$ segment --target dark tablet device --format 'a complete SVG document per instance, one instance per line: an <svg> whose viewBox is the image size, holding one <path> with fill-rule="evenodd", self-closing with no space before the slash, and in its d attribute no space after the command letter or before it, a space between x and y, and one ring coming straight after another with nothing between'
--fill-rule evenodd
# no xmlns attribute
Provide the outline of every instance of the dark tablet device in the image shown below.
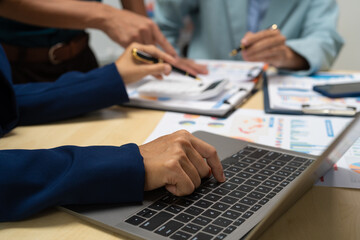
<svg viewBox="0 0 360 240"><path fill-rule="evenodd" d="M321 85L317 85L313 87L313 90L318 92L326 96L331 98L350 97L360 97L360 82L354 82L354 83L334 84Z"/></svg>

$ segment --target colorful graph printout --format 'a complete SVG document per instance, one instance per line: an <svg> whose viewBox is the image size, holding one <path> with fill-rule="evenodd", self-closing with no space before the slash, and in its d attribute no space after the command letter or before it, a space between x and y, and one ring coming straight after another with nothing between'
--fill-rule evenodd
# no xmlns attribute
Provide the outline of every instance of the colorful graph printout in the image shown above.
<svg viewBox="0 0 360 240"><path fill-rule="evenodd" d="M184 129L190 132L201 130L248 141L290 150L316 155L320 155L326 148L336 137L351 119L346 118L311 116L294 116L265 114L264 111L239 109L226 119L218 119L210 117L195 115L189 119L187 114L167 112L147 140L147 142L165 134L169 134L180 129ZM322 186L330 186L360 188L360 174L358 168L360 161L360 140L358 140L346 154L338 162L330 172L318 181L317 185ZM191 124L183 124L189 121L191 121Z"/></svg>
<svg viewBox="0 0 360 240"><path fill-rule="evenodd" d="M266 114L262 111L254 110L246 110L240 109L225 119L219 119L205 116L176 113L167 112L162 119L153 133L148 140L151 140L161 135L168 134L180 129L184 129L190 132L201 130L219 134L239 139L245 139L249 141L310 154L316 155L320 155L321 153L350 120L349 118L333 118L310 116L298 116L272 115Z"/></svg>
<svg viewBox="0 0 360 240"><path fill-rule="evenodd" d="M314 85L335 84L353 82L360 82L360 76L355 74L356 75L321 75L321 74L314 77L301 77L288 75L278 76L278 75L269 77L268 86L270 103L271 109L294 110L302 110L302 105L307 104L313 107L337 108L343 108L347 106L355 107L360 111L360 103L358 98L328 98L312 90Z"/></svg>

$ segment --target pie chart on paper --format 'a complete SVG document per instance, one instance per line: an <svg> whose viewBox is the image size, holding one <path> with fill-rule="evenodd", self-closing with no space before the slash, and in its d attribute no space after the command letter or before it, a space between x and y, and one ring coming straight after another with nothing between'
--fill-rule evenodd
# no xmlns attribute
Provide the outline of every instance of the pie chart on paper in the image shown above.
<svg viewBox="0 0 360 240"><path fill-rule="evenodd" d="M191 126L196 124L196 122L195 121L187 120L183 120L185 121L180 121L179 124L183 126Z"/></svg>
<svg viewBox="0 0 360 240"><path fill-rule="evenodd" d="M207 124L209 125L207 126L214 128L219 128L224 127L224 124L222 123L212 122Z"/></svg>
<svg viewBox="0 0 360 240"><path fill-rule="evenodd" d="M351 170L355 172L360 174L360 162L356 163L349 164L351 165L349 166Z"/></svg>

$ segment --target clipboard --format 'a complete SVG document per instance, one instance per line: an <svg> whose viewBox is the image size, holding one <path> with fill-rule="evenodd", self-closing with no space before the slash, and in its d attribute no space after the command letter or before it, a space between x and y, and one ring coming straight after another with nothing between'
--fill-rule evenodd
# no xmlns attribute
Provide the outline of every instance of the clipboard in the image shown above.
<svg viewBox="0 0 360 240"><path fill-rule="evenodd" d="M122 105L125 106L150 109L185 113L225 118L237 108L249 99L260 87L259 83L264 69L264 63L252 63L237 61L209 60L200 60L199 62L208 64L209 71L212 79L217 78L225 78L229 79L229 86L222 93L215 97L203 100L189 100L170 98L164 98L141 96L137 90L140 86L153 79L149 78L146 78L136 83L127 86L127 90L130 101ZM174 79L175 76L169 76ZM182 78L184 76L178 76Z"/></svg>
<svg viewBox="0 0 360 240"><path fill-rule="evenodd" d="M315 104L303 103L299 109L283 108L277 107L279 108L272 107L271 103L271 99L269 85L269 78L264 74L263 81L263 87L264 105L264 109L266 113L276 114L299 115L310 115L327 116L350 117L354 117L360 107L360 103L358 104L344 105L346 104ZM302 79L298 79L298 81L302 81Z"/></svg>
<svg viewBox="0 0 360 240"><path fill-rule="evenodd" d="M163 99L152 97L140 97L134 89L133 92L128 92L130 100L130 102L123 104L125 106L158 110L169 111L193 114L199 115L203 115L215 117L219 117L223 118L228 116L235 110L249 99L258 89L258 82L254 80L249 82L245 82L237 85L233 90L223 92L220 96L210 99L200 101L194 100L168 99L165 98Z"/></svg>

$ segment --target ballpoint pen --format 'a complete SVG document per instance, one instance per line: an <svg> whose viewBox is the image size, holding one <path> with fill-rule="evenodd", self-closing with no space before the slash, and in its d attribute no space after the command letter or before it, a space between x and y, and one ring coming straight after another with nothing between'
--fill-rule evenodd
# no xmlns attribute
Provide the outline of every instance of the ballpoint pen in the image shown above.
<svg viewBox="0 0 360 240"><path fill-rule="evenodd" d="M241 44L238 48L233 49L229 54L231 56L235 56L241 51L246 48L245 46ZM272 30L274 30L278 29L278 28L277 24L272 24L271 26L266 29Z"/></svg>
<svg viewBox="0 0 360 240"><path fill-rule="evenodd" d="M141 62L152 64L156 63L160 63L165 62L161 59L159 59L152 56L151 55L136 48L133 48L132 50L132 54L135 59ZM177 72L186 76L188 76L197 80L202 80L196 76L189 73L183 70L172 65L171 66L173 71Z"/></svg>
<svg viewBox="0 0 360 240"><path fill-rule="evenodd" d="M241 44L238 48L232 50L229 54L231 56L235 56L246 47Z"/></svg>
<svg viewBox="0 0 360 240"><path fill-rule="evenodd" d="M302 106L302 112L306 114L321 115L342 116L355 116L357 111L356 107L337 104L320 104L316 105L304 104Z"/></svg>

